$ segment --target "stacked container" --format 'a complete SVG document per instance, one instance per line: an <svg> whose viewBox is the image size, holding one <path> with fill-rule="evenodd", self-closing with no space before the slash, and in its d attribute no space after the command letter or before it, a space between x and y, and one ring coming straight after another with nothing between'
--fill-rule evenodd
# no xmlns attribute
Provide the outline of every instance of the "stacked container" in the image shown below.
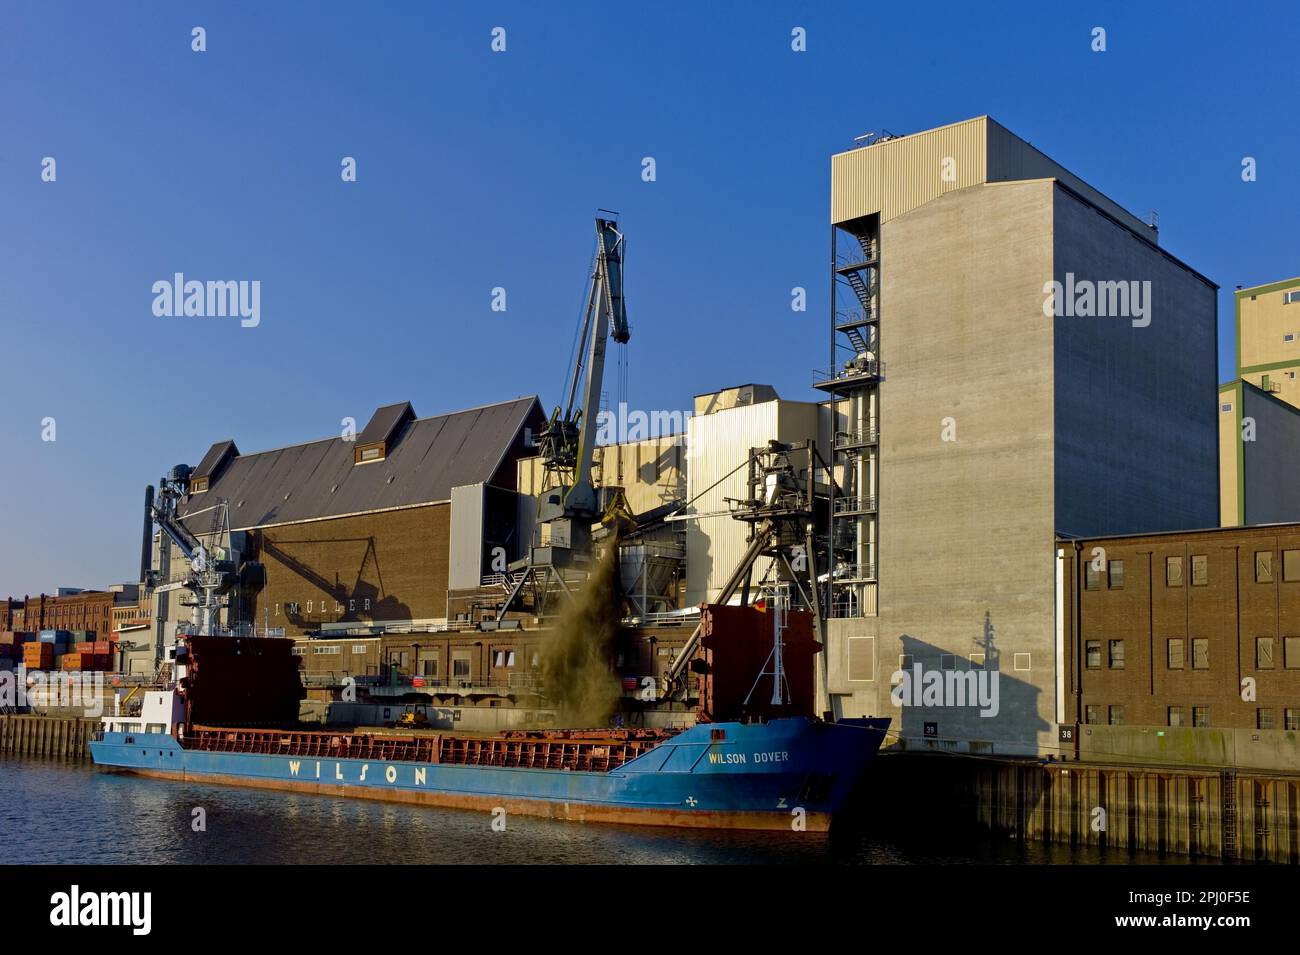
<svg viewBox="0 0 1300 955"><path fill-rule="evenodd" d="M41 641L23 644L23 664L27 670L47 670L53 668L55 660L55 645L51 642Z"/></svg>
<svg viewBox="0 0 1300 955"><path fill-rule="evenodd" d="M35 639L35 635L31 633L22 631L2 631L0 635L0 669L7 670L13 670L23 658L23 647L29 642Z"/></svg>

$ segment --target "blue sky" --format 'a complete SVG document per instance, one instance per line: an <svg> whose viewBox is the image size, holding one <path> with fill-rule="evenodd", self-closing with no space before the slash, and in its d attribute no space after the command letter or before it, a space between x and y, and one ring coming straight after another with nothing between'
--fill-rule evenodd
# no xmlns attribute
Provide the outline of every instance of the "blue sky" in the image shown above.
<svg viewBox="0 0 1300 955"><path fill-rule="evenodd" d="M363 422L377 405L409 398L422 416L537 392L548 407L558 401L583 289L596 207L618 209L628 238L629 400L634 408L688 408L692 394L743 381L772 382L785 397L811 399L810 370L825 364L829 156L868 130L912 131L987 113L1140 216L1158 210L1163 246L1220 284L1220 377L1229 376L1231 288L1300 274L1295 234L1300 197L1300 124L1295 117L1300 17L1285 5L1079 3L913 4L68 3L7 1L0 18L0 327L3 331L0 596L130 580L135 574L143 487L176 462L195 464L212 441L232 436L246 452L336 434L345 415ZM179 271L198 279L259 279L262 324L242 329L236 319L155 318L151 285ZM790 312L790 288L808 288L808 312ZM1242 156L1258 159L1258 182L1241 182ZM357 158L358 182L341 182L341 157ZM790 51L792 27L806 27L808 52ZM492 287L507 288L507 312L490 311ZM1107 52L1090 51L1092 27L1107 29ZM190 50L193 26L207 29L207 53ZM492 53L490 30L506 28L507 52ZM641 181L642 157L656 158L657 182ZM44 156L56 158L57 182L40 181ZM43 418L56 419L57 441L41 441Z"/></svg>

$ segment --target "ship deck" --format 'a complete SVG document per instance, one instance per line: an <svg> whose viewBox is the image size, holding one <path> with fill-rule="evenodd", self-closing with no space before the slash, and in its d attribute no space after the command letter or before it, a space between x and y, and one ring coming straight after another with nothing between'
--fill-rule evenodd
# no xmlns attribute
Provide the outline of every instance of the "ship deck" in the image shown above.
<svg viewBox="0 0 1300 955"><path fill-rule="evenodd" d="M675 735L674 731L657 729L510 731L490 736L447 734L395 735L371 733L232 728L195 726L179 741L186 750L335 759L363 759L381 762L406 762L599 772L613 771Z"/></svg>

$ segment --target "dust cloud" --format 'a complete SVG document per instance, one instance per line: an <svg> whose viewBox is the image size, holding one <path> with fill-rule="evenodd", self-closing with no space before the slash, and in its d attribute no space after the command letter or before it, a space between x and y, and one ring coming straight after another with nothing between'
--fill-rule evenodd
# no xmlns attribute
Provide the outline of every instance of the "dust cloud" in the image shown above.
<svg viewBox="0 0 1300 955"><path fill-rule="evenodd" d="M573 601L567 602L552 631L543 642L539 668L545 695L556 710L556 725L571 728L608 727L621 693L621 685L613 666L614 644L621 627L623 600L619 576L617 542L605 547L594 571Z"/></svg>

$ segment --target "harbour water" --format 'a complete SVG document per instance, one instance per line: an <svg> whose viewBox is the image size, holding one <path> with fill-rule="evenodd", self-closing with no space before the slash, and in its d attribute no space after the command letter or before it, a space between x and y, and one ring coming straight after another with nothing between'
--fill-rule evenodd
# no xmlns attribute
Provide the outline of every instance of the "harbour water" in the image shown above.
<svg viewBox="0 0 1300 955"><path fill-rule="evenodd" d="M908 818L897 811L859 811L856 823L830 835L715 832L567 823L521 817L507 817L504 831L494 831L490 814L291 793L164 781L103 772L86 761L11 757L0 759L0 829L7 864L201 864L212 863L319 864L669 864L950 864L1187 863L1186 858L1120 850L1043 844L993 837L978 829L939 818ZM200 809L204 828L195 830Z"/></svg>

